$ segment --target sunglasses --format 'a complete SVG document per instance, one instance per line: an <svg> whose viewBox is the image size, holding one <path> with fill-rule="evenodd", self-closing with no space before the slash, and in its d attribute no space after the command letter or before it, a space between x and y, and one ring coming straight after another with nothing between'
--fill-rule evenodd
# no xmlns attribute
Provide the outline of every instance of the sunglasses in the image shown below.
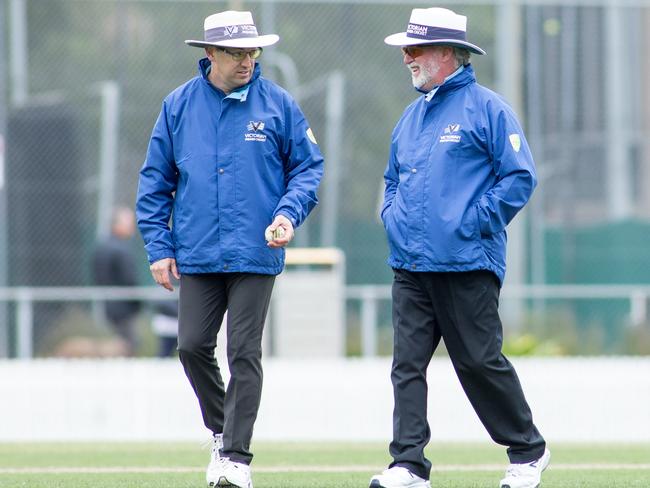
<svg viewBox="0 0 650 488"><path fill-rule="evenodd" d="M222 51L231 56L234 61L241 61L247 57L245 56L250 56L251 59L256 59L260 57L263 51L263 48L256 48L252 50L232 51L228 49L222 48L216 48L221 51Z"/></svg>
<svg viewBox="0 0 650 488"><path fill-rule="evenodd" d="M407 55L412 58L416 58L422 55L425 51L424 47L408 46L401 48L403 55Z"/></svg>

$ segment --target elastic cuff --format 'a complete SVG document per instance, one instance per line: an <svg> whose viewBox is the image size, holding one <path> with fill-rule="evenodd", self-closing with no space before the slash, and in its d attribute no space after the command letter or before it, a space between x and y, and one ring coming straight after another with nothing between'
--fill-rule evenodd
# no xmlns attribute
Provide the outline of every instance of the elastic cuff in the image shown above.
<svg viewBox="0 0 650 488"><path fill-rule="evenodd" d="M388 467L402 467L408 469L412 473L425 480L429 480L430 476L430 473L426 472L425 468L419 465L413 463L405 462L394 462Z"/></svg>
<svg viewBox="0 0 650 488"><path fill-rule="evenodd" d="M222 451L221 453L223 457L227 457L230 461L237 463L248 465L250 465L252 460L249 458L239 457L241 456L236 453L231 453L227 451Z"/></svg>
<svg viewBox="0 0 650 488"><path fill-rule="evenodd" d="M540 446L535 446L535 449L527 451L522 451L520 450L514 451L511 449L508 450L508 454L509 462L515 464L524 464L532 462L541 458L544 454L546 446L545 442Z"/></svg>

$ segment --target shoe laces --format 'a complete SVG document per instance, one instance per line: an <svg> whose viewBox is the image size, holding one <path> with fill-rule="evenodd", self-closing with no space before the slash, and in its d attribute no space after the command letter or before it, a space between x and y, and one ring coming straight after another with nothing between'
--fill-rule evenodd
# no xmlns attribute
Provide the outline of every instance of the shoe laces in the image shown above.
<svg viewBox="0 0 650 488"><path fill-rule="evenodd" d="M213 438L203 444L203 448L209 448L211 451L211 458L215 461L219 461L223 459L221 455L221 451L223 447L223 434L214 434Z"/></svg>

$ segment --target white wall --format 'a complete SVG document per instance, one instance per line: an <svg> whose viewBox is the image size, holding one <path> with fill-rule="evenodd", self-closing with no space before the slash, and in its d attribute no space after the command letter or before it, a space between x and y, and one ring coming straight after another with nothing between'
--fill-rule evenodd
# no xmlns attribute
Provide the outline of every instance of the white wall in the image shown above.
<svg viewBox="0 0 650 488"><path fill-rule="evenodd" d="M177 360L64 360L0 361L0 440L203 440L208 435L201 423L198 405ZM391 434L392 393L389 377L390 360L275 360L266 361L263 401L255 431L256 440L318 440L387 441ZM514 358L515 364L539 429L549 441L650 441L650 358L534 359ZM448 360L442 357L433 361L429 370L429 416L433 441L482 441L488 438L464 396Z"/></svg>

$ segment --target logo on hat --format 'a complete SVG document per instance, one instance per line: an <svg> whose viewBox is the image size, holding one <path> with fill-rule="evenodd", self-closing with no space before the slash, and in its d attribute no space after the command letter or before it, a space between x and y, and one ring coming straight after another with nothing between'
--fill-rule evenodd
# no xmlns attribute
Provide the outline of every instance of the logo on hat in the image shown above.
<svg viewBox="0 0 650 488"><path fill-rule="evenodd" d="M239 31L239 26L228 26L224 28L224 35L231 37Z"/></svg>
<svg viewBox="0 0 650 488"><path fill-rule="evenodd" d="M421 36L426 36L427 34L428 28L427 26L408 23L407 32L409 34L413 34Z"/></svg>

